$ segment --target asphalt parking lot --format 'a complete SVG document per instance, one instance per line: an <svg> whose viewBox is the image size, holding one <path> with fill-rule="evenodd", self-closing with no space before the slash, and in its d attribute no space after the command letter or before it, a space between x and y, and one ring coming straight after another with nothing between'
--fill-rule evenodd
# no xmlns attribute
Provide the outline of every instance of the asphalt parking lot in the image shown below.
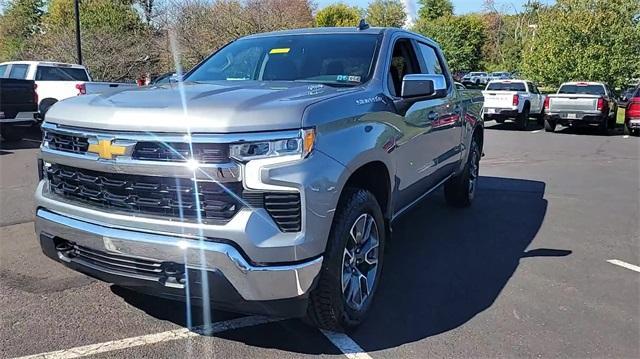
<svg viewBox="0 0 640 359"><path fill-rule="evenodd" d="M583 357L640 358L640 275L632 265L640 266L639 230L640 139L621 135L599 136L596 131L563 129L551 135L538 128L525 132L516 131L514 125L488 122L479 191L472 209L458 210L447 207L439 191L401 219L394 227L394 235L387 248L383 277L371 315L361 328L344 336L318 331L295 319L273 320L214 311L214 324L207 325L207 332L186 330L185 304L148 297L105 284L64 268L42 254L33 232L33 192L37 181L36 160L39 132L18 144L3 143L0 152L0 358L48 353L50 357L67 358L94 353L96 357L113 358L150 357L289 358L316 355L357 358L472 357ZM193 308L193 325L203 325L199 309Z"/></svg>

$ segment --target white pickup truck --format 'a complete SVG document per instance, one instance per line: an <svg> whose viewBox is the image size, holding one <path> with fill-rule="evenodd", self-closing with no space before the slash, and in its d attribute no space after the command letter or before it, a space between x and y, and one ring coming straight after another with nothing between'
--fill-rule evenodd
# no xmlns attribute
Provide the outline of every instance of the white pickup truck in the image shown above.
<svg viewBox="0 0 640 359"><path fill-rule="evenodd" d="M618 108L615 96L611 90L606 84L597 82L569 82L561 85L557 93L548 96L545 102L545 107L546 117L544 125L547 132L553 132L557 124L565 126L580 126L597 125L603 135L607 135L610 129L614 129L616 125L616 120Z"/></svg>
<svg viewBox="0 0 640 359"><path fill-rule="evenodd" d="M529 81L517 80L498 80L496 81L491 81L483 92L484 98L484 102L483 113L485 121L494 120L499 123L503 123L507 119L514 119L518 124L520 129L524 130L528 129L529 121L530 117L534 117L538 120L538 124L542 126L544 119L544 105L546 96L541 94L536 85Z"/></svg>
<svg viewBox="0 0 640 359"><path fill-rule="evenodd" d="M14 61L10 62L0 63L0 78L5 78L34 80L36 85L36 90L39 100L38 108L40 117L44 115L51 105L59 101L72 97L89 93L99 93L114 89L121 87L136 86L135 84L111 83L107 82L93 82L86 68L82 65L52 62L32 61Z"/></svg>

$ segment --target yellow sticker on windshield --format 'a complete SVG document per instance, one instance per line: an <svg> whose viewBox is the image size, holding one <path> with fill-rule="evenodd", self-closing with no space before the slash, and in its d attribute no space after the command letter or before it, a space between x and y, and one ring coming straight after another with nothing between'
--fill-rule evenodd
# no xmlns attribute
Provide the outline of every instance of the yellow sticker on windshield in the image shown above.
<svg viewBox="0 0 640 359"><path fill-rule="evenodd" d="M290 49L291 48L273 48L275 49L271 49L269 53L272 54L285 54L289 53Z"/></svg>

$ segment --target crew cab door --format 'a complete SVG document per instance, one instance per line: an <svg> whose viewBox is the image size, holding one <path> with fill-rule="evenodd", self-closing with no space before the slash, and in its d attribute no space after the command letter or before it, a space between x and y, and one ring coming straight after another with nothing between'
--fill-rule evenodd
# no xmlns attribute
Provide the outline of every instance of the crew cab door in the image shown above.
<svg viewBox="0 0 640 359"><path fill-rule="evenodd" d="M537 87L531 82L527 82L528 91L530 96L530 100L531 104L530 113L535 114L541 113L543 105L544 105L542 97Z"/></svg>
<svg viewBox="0 0 640 359"><path fill-rule="evenodd" d="M419 42L415 39L401 37L395 40L390 65L387 84L388 90L394 100L399 100L402 88L402 79L409 74L444 74L448 83L448 96L444 98L412 101L406 110L399 110L397 114L401 116L402 123L397 126L403 134L397 141L397 148L394 152L397 172L397 199L394 203L395 211L400 210L418 199L437 184L446 176L445 168L460 159L461 127L460 114L461 108L454 103L454 94L453 83L444 66L438 51L429 44Z"/></svg>

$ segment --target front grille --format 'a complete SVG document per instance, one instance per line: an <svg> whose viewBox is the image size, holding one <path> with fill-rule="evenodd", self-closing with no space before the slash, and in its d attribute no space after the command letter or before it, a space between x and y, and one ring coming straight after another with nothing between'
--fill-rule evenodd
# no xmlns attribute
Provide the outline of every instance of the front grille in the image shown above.
<svg viewBox="0 0 640 359"><path fill-rule="evenodd" d="M297 232L301 230L301 204L300 195L297 193L264 193L264 207L275 221L283 232Z"/></svg>
<svg viewBox="0 0 640 359"><path fill-rule="evenodd" d="M54 193L71 200L111 209L118 209L136 213L191 219L199 218L205 223L220 221L226 221L232 218L242 205L239 197L242 193L242 187L241 183L220 184L212 182L198 182L194 187L194 182L189 179L107 173L53 164L48 168L46 174L50 184L50 190Z"/></svg>
<svg viewBox="0 0 640 359"><path fill-rule="evenodd" d="M162 263L157 261L149 260L126 256L112 254L95 250L74 244L72 244L71 251L64 255L79 259L94 266L96 266L114 271L159 278L163 275L164 268L162 268Z"/></svg>
<svg viewBox="0 0 640 359"><path fill-rule="evenodd" d="M75 136L51 132L46 132L44 137L48 144L49 148L60 151L76 153L80 153L81 154L87 152L89 146L88 139L84 137Z"/></svg>
<svg viewBox="0 0 640 359"><path fill-rule="evenodd" d="M136 144L132 157L138 160L161 161L184 162L191 158L191 151L193 151L193 158L201 163L225 163L229 161L229 146L226 144L211 144L195 143L190 145L189 143L172 143L150 142L140 142Z"/></svg>

